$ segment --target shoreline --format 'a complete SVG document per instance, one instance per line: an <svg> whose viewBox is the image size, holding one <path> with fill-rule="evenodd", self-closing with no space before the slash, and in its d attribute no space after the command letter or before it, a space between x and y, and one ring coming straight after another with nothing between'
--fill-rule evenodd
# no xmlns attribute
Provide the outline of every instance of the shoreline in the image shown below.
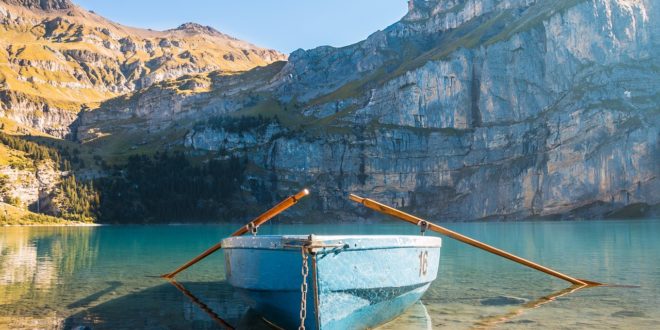
<svg viewBox="0 0 660 330"><path fill-rule="evenodd" d="M109 226L105 224L85 223L73 223L69 224L63 223L53 223L49 224L6 224L0 225L0 227L92 227Z"/></svg>
<svg viewBox="0 0 660 330"><path fill-rule="evenodd" d="M104 223L85 223L81 222L65 223L69 221L63 220L63 222L45 223L17 224L0 224L0 228L11 227L99 227L122 226L207 226L230 225L241 227L246 225L249 222L193 222L185 223L177 222L169 223L165 222L159 223ZM535 219L513 220L477 220L455 221L436 221L433 223L444 224L481 223L572 223L583 222L612 221L633 221L635 220L648 221L660 220L660 217L651 216L653 217L633 218L615 218L593 219ZM281 222L273 225L321 225L325 224L346 225L384 225L397 223L400 221L347 221L345 222Z"/></svg>
<svg viewBox="0 0 660 330"><path fill-rule="evenodd" d="M211 223L205 222L192 222L190 223L129 223L115 224L93 223L61 223L39 224L1 224L0 228L11 227L105 227L116 226L120 227L125 226L207 226L230 225L241 227L246 223L234 222ZM660 218L654 217L649 218L617 219L563 220L535 220L495 221L456 221L444 222L440 221L435 223L442 224L481 223L520 223L561 222L572 223L583 222L604 221L608 222L641 220L642 221L660 221ZM351 225L360 224L367 225L390 224L395 224L398 222L334 222L330 223L314 222L305 223L299 222L284 222L277 225L321 225L325 224L344 225Z"/></svg>

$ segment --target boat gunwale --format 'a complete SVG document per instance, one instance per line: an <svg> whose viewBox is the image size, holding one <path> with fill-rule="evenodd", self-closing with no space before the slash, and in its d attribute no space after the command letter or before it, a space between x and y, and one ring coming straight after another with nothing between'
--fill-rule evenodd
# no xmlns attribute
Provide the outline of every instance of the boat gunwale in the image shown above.
<svg viewBox="0 0 660 330"><path fill-rule="evenodd" d="M264 235L262 236L247 236L226 238L222 242L223 249L269 250L286 251L295 252L306 245L312 245L315 251L329 253L343 251L356 251L411 248L442 248L442 241L441 237L429 236L403 235L314 235L310 241L309 236L301 235Z"/></svg>

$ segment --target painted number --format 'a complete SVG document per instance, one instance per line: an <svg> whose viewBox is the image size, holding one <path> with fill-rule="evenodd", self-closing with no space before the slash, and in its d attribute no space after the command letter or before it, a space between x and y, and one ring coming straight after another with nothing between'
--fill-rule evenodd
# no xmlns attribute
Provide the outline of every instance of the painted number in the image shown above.
<svg viewBox="0 0 660 330"><path fill-rule="evenodd" d="M421 278L422 276L427 274L428 268L428 251L420 251L419 258L420 262L420 266L419 275Z"/></svg>

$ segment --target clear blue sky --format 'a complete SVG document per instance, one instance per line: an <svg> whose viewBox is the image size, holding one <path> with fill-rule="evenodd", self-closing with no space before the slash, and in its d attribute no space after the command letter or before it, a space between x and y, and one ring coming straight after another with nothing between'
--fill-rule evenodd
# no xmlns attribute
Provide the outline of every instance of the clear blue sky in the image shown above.
<svg viewBox="0 0 660 330"><path fill-rule="evenodd" d="M211 26L222 32L258 45L288 53L299 48L308 49L323 45L344 46L364 39L373 32L384 28L400 19L407 12L407 0L215 0L72 0L77 4L123 25L160 30L173 28L185 22L194 22Z"/></svg>

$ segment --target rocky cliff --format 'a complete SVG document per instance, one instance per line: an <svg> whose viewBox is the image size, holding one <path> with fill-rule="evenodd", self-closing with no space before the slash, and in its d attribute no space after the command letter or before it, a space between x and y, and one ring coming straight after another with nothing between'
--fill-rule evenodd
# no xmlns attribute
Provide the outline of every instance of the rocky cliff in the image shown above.
<svg viewBox="0 0 660 330"><path fill-rule="evenodd" d="M5 3L18 6L21 6L32 9L37 9L49 11L52 10L57 10L70 9L74 7L73 3L68 0L3 0Z"/></svg>
<svg viewBox="0 0 660 330"><path fill-rule="evenodd" d="M0 202L8 202L19 208L28 209L34 212L54 214L59 214L59 209L55 200L58 196L58 186L60 182L60 178L63 174L57 168L53 161L47 160L36 162L31 159L22 151L14 150L3 145L0 145L0 151L3 155L0 159Z"/></svg>
<svg viewBox="0 0 660 330"><path fill-rule="evenodd" d="M307 51L297 50L266 87L259 88L253 93L265 93L277 101L263 101L268 113L289 116L289 120L240 132L198 125L185 136L185 145L196 150L229 151L247 156L259 169L252 178L277 191L287 191L295 186L310 185L317 194L314 209L337 213L348 218L345 193L358 193L442 219L521 218L560 215L568 217L595 217L623 207L633 208L659 204L658 161L659 108L658 7L649 1L504 1L473 0L467 1L410 1L410 12L399 22L357 44L342 48L322 47ZM234 104L239 114L249 114L240 92L210 99L225 105ZM126 107L127 111L139 117L141 107ZM167 113L171 108L159 106L153 113Z"/></svg>
<svg viewBox="0 0 660 330"><path fill-rule="evenodd" d="M659 56L660 6L650 0L411 0L409 13L400 21L356 44L341 48L323 47L291 53L288 63L276 63L238 75L198 75L154 84L133 94L102 103L98 109L83 112L78 119L77 134L80 141L113 144L138 137L151 147L169 148L180 143L193 155L243 155L251 162L244 190L256 201L265 198L259 190L269 191L277 198L305 185L314 191L311 204L306 202L308 215L317 210L344 220L367 215L345 200L348 193L358 193L438 220L513 219L540 217L592 218L627 213L611 213L622 209L629 214L639 214L660 203L659 167L660 61ZM216 118L266 117L238 130L226 124L233 121Z"/></svg>
<svg viewBox="0 0 660 330"><path fill-rule="evenodd" d="M0 5L0 67L0 116L10 118L24 125L58 137L66 136L79 111L97 107L99 102L148 87L158 82L183 76L216 71L226 74L240 72L287 58L276 51L261 48L224 34L211 28L192 23L183 24L177 28L165 31L157 31L132 28L120 25L77 6L67 0L1 0Z"/></svg>

